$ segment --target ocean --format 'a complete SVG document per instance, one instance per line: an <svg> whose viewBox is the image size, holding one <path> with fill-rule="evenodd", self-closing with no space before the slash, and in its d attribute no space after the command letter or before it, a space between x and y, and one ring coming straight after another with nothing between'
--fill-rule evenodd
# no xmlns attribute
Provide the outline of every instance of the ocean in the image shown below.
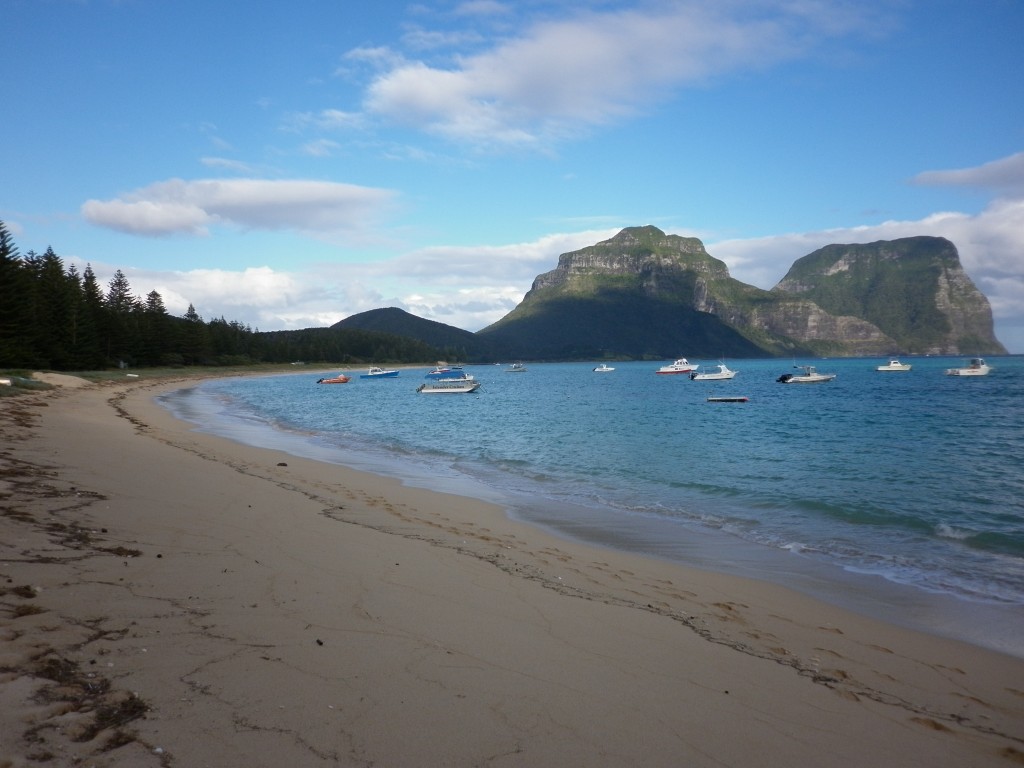
<svg viewBox="0 0 1024 768"><path fill-rule="evenodd" d="M483 385L475 395L428 396L415 392L428 369L403 369L395 379L362 380L355 369L348 385L316 385L323 371L212 380L162 396L158 401L199 429L240 441L402 479L407 484L474 497L505 506L511 516L563 535L695 566L775 582L877 618L1024 656L1024 357L990 357L994 370L987 378L948 377L943 369L963 364L963 358L908 358L910 372L876 372L880 359L795 360L726 360L739 375L730 381L697 382L684 375L655 375L662 362L611 363L614 373L593 373L594 363L527 364L526 373L507 373L507 365L466 366ZM811 364L838 377L830 383L786 385L775 382L796 364ZM708 396L746 396L746 403L710 403Z"/></svg>

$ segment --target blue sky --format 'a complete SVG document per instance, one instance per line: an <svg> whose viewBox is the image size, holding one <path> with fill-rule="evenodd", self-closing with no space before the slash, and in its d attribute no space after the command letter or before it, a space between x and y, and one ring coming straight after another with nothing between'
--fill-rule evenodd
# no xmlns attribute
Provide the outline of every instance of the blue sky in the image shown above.
<svg viewBox="0 0 1024 768"><path fill-rule="evenodd" d="M367 309L390 306L473 331L508 313L560 254L608 238L623 227L653 224L666 232L697 237L744 282L770 289L796 259L824 245L933 234L953 240L967 272L992 303L998 338L1014 352L1024 352L1024 11L1020 0L701 0L670 2L490 0L361 3L321 0L257 4L228 0L0 0L5 31L0 53L3 159L0 165L0 215L22 253L52 248L69 264L90 264L104 285L121 268L139 297L157 289L171 314L183 314L191 302L202 317L238 320L260 330L324 326Z"/></svg>

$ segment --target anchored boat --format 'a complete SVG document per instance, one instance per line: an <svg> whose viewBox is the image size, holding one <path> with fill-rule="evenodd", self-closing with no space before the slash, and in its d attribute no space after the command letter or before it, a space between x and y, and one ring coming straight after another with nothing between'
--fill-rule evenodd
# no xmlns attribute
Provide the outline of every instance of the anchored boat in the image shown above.
<svg viewBox="0 0 1024 768"><path fill-rule="evenodd" d="M656 371L657 374L667 375L676 374L687 374L693 371L697 366L690 364L686 358L681 358L668 365L663 366Z"/></svg>
<svg viewBox="0 0 1024 768"><path fill-rule="evenodd" d="M792 384L793 383L819 383L828 382L835 379L837 374L831 373L819 373L814 366L806 366L796 366L802 369L805 373L797 374L786 373L782 375L776 380L780 383Z"/></svg>
<svg viewBox="0 0 1024 768"><path fill-rule="evenodd" d="M952 376L986 376L993 369L981 358L973 358L963 367L946 369L945 374Z"/></svg>
<svg viewBox="0 0 1024 768"><path fill-rule="evenodd" d="M421 384L416 391L421 393L432 394L464 394L476 392L482 386L480 382L470 375L464 375L460 378L452 378L434 379Z"/></svg>

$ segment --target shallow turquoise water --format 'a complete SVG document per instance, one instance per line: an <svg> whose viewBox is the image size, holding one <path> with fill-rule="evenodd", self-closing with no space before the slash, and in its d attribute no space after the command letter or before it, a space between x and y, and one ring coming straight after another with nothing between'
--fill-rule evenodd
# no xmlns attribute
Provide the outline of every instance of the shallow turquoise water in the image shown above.
<svg viewBox="0 0 1024 768"><path fill-rule="evenodd" d="M516 516L602 543L775 580L816 592L856 591L858 607L887 606L939 631L962 636L983 614L992 628L966 634L989 634L992 646L1013 648L1024 603L1024 357L990 358L995 371L986 378L949 378L942 373L961 359L912 358L912 372L876 373L877 359L806 361L839 377L826 385L781 385L775 378L792 370L793 361L726 361L740 374L728 382L692 382L686 376L655 376L659 363L614 363L614 373L594 374L592 364L531 364L527 373L509 374L502 365L467 368L484 383L478 394L438 397L414 392L427 369L405 370L395 379L316 386L321 373L221 380L168 396L163 401L181 416L219 434L401 477L407 482L480 496L506 505ZM749 396L743 404L707 403L708 395Z"/></svg>

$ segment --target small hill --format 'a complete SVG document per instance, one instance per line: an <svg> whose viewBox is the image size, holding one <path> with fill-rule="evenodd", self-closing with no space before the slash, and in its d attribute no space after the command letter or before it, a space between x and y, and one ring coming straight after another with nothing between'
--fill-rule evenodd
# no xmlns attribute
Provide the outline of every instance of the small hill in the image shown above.
<svg viewBox="0 0 1024 768"><path fill-rule="evenodd" d="M331 326L332 329L354 329L380 332L417 339L438 350L441 358L453 361L477 361L486 355L487 344L471 332L431 320L418 317L398 308L391 307L366 311L346 318Z"/></svg>

